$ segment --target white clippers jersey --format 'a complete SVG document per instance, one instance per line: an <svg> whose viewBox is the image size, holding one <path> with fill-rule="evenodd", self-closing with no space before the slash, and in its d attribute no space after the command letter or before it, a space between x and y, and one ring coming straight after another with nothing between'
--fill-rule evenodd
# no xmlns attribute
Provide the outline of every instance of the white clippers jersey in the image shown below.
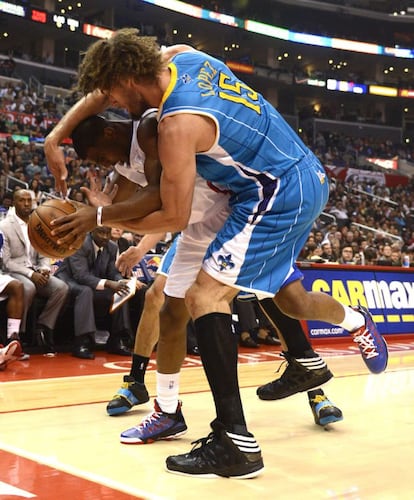
<svg viewBox="0 0 414 500"><path fill-rule="evenodd" d="M219 212L222 208L228 204L229 195L214 189L210 187L206 180L197 174L195 180L195 184L191 214L189 224L193 224L204 220ZM114 167L118 173L139 186L144 187L148 184L145 175L144 169L145 155L138 142L137 136L137 132L140 120L133 121L133 136L131 141L130 158L129 164L124 163L122 164L118 163ZM145 117L149 112L158 111L155 109L149 109L142 115L141 119Z"/></svg>

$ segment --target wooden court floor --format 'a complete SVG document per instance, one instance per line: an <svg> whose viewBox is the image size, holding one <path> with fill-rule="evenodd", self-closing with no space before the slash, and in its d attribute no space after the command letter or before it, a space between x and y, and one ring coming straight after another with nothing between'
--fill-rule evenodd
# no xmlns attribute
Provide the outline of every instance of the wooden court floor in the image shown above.
<svg viewBox="0 0 414 500"><path fill-rule="evenodd" d="M0 499L5 500L27 498L58 500L191 499L229 498L234 499L343 499L414 500L414 335L396 343L390 343L390 359L387 371L380 375L369 374L355 348L348 345L318 348L336 377L324 387L327 396L343 410L344 420L324 428L315 426L305 392L281 401L260 401L255 394L256 386L278 377L275 372L281 361L278 348L266 350L242 349L239 355L239 379L249 430L254 433L262 448L266 469L261 476L252 480L200 479L167 473L163 467L167 455L190 451L191 442L208 434L208 424L214 417L213 403L198 357L187 357L181 376L183 410L189 430L180 440L159 442L148 445L124 445L119 443L119 433L136 424L151 411L152 402L136 407L123 416L111 417L106 415L105 406L129 369L129 362L123 358L101 354L93 361L81 361L65 353L51 359L36 355L28 362L16 362L0 375ZM155 389L155 373L153 362L147 377L147 387L153 397Z"/></svg>

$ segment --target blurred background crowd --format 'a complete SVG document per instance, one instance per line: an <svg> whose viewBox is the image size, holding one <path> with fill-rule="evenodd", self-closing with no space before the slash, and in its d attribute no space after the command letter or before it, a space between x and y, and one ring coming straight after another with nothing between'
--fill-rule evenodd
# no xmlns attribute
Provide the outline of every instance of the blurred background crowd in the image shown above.
<svg viewBox="0 0 414 500"><path fill-rule="evenodd" d="M331 192L328 204L323 215L317 222L301 254L303 261L332 262L347 264L367 264L402 265L406 255L410 262L414 261L414 180L390 188L371 179L348 178L345 182L331 175L331 169L326 169L331 178ZM46 163L41 140L49 130L71 102L62 102L60 110L55 98L40 97L18 85L10 83L0 86L0 205L4 213L11 206L13 190L28 187L33 195L33 209L48 195L55 195L53 178ZM413 152L408 146L371 138L354 138L331 132L318 132L313 142L306 135L302 136L325 165L348 168L361 168L358 157L374 156L383 159L391 159L397 154L411 161ZM71 199L81 202L86 202L80 187L89 185L91 177L99 176L103 184L109 172L108 168L79 159L69 142L63 146L68 172L68 182ZM139 241L140 235L125 234L132 246ZM381 171L380 167L370 165L362 168ZM26 143L18 139L21 135L30 139ZM11 121L8 112L16 113ZM27 120L28 115L32 116L33 120Z"/></svg>

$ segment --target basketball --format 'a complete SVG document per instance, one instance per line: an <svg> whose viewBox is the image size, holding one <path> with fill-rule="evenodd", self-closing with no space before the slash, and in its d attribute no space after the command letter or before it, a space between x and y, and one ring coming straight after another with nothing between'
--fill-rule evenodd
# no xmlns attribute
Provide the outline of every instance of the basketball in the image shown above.
<svg viewBox="0 0 414 500"><path fill-rule="evenodd" d="M57 240L65 234L57 236L50 234L53 228L50 223L54 220L62 216L74 213L77 209L67 200L49 199L37 207L30 215L28 223L28 235L31 243L35 250L42 255L47 257L60 259L72 255L77 250L65 245L58 245Z"/></svg>

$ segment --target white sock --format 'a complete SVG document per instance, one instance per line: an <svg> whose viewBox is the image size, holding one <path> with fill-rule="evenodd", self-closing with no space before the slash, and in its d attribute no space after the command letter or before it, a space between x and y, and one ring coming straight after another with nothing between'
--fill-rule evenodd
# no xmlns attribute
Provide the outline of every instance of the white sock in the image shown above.
<svg viewBox="0 0 414 500"><path fill-rule="evenodd" d="M344 307L345 315L343 322L337 325L350 332L352 332L359 328L365 324L365 319L363 315L359 312L347 306L342 306Z"/></svg>
<svg viewBox="0 0 414 500"><path fill-rule="evenodd" d="M179 386L179 379L180 373L170 374L162 374L158 372L156 373L157 389L157 396L156 400L162 411L169 413L175 413L177 409L178 404Z"/></svg>
<svg viewBox="0 0 414 500"><path fill-rule="evenodd" d="M19 333L20 326L21 322L21 319L9 318L8 317L7 326L7 339L11 338L14 333L20 334Z"/></svg>

